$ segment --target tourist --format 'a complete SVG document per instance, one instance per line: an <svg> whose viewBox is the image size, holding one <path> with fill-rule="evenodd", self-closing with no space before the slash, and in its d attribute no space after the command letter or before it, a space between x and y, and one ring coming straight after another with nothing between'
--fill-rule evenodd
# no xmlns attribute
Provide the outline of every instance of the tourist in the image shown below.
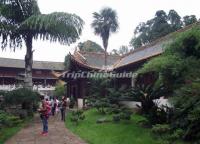
<svg viewBox="0 0 200 144"><path fill-rule="evenodd" d="M53 116L57 113L58 109L58 104L59 102L56 97L53 97L52 106L52 114Z"/></svg>
<svg viewBox="0 0 200 144"><path fill-rule="evenodd" d="M47 135L48 133L48 121L50 110L51 110L49 105L44 98L45 97L41 95L40 97L41 101L41 104L39 109L38 110L39 114L40 112L40 117L42 121L43 126L43 130L41 134L43 135Z"/></svg>
<svg viewBox="0 0 200 144"><path fill-rule="evenodd" d="M60 107L61 113L61 120L64 121L65 121L65 116L67 104L67 101L65 96L62 97L61 105L61 109Z"/></svg>

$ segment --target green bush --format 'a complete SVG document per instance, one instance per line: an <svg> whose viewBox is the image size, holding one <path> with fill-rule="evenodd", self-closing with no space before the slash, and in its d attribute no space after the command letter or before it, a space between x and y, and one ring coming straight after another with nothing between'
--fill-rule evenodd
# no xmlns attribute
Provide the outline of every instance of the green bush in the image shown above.
<svg viewBox="0 0 200 144"><path fill-rule="evenodd" d="M199 128L200 122L200 81L195 81L190 84L188 84L176 91L175 96L172 100L173 103L175 108L175 113L172 121L172 125L174 129L178 129L179 128L183 129L183 138L186 140L196 140L200 139L200 126Z"/></svg>
<svg viewBox="0 0 200 144"><path fill-rule="evenodd" d="M177 34L175 39L166 46L165 51L162 55L152 59L145 64L144 64L143 68L139 69L137 73L142 74L150 72L155 72L160 75L159 76L158 81L165 86L168 90L168 95L171 95L174 91L176 89L180 88L184 83L189 81L191 78L195 80L195 77L200 77L198 76L200 69L200 59L199 61L200 55L200 27L198 26L187 31L180 33Z"/></svg>
<svg viewBox="0 0 200 144"><path fill-rule="evenodd" d="M77 125L78 125L78 124L80 121L85 119L85 115L82 113L85 111L81 110L74 110L76 111L72 111L72 115L70 119L71 121Z"/></svg>
<svg viewBox="0 0 200 144"><path fill-rule="evenodd" d="M157 135L162 135L166 134L170 132L170 126L166 124L156 124L155 126L154 124L151 130L152 132L153 133Z"/></svg>
<svg viewBox="0 0 200 144"><path fill-rule="evenodd" d="M26 109L28 113L28 115L32 115L33 113L33 109L35 105L37 105L38 100L39 102L39 94L36 92L32 92L34 91L25 88L21 88L19 89L18 89L8 92L4 95L4 102L6 106L14 106L21 105L22 107L22 109Z"/></svg>
<svg viewBox="0 0 200 144"><path fill-rule="evenodd" d="M132 97L134 97L136 101L137 101L141 102L141 106L137 106L140 108L141 108L141 109L144 114L148 114L153 112L152 110L156 105L153 100L156 99L157 99L164 95L165 91L165 90L163 86L158 86L160 87L155 88L155 83L153 83L149 85L140 84L136 85L133 89L132 87Z"/></svg>
<svg viewBox="0 0 200 144"><path fill-rule="evenodd" d="M23 121L21 120L20 119L20 118L7 113L1 110L0 111L0 129L2 129L4 127L11 127L19 124Z"/></svg>
<svg viewBox="0 0 200 144"><path fill-rule="evenodd" d="M64 85L60 84L57 84L55 87L54 95L60 99L63 98L61 97L65 95L65 89Z"/></svg>
<svg viewBox="0 0 200 144"><path fill-rule="evenodd" d="M113 122L119 122L120 120L120 114L117 114L113 115Z"/></svg>

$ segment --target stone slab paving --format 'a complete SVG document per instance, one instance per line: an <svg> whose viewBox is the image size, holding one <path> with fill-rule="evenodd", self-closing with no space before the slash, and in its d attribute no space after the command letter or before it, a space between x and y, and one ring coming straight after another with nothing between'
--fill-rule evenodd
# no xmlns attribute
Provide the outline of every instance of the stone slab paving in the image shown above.
<svg viewBox="0 0 200 144"><path fill-rule="evenodd" d="M88 144L82 140L77 136L72 133L66 128L65 127L64 122L61 121L59 115L57 116L51 116L49 119L49 132L47 136L43 136L40 134L42 130L42 126L41 121L38 115L36 115L33 120L33 122L32 122L25 127L10 139L4 144Z"/></svg>

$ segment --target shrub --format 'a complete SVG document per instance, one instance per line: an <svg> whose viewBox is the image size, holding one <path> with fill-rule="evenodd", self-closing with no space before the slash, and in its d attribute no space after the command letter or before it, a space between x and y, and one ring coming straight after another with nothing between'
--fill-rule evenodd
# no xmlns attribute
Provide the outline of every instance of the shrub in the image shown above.
<svg viewBox="0 0 200 144"><path fill-rule="evenodd" d="M185 81L188 82L191 78L195 79L195 77L199 77L198 74L200 70L199 64L200 52L200 27L198 26L189 30L176 35L176 38L166 46L165 51L162 55L152 59L145 64L144 64L143 68L139 69L138 71L139 75L141 73L155 72L159 74L159 80L158 78L159 83L164 84L164 85L168 90L168 95L171 95L174 91L175 89L180 88Z"/></svg>
<svg viewBox="0 0 200 144"><path fill-rule="evenodd" d="M99 98L95 101L94 106L98 111L99 112L102 114L106 114L107 110L107 109L109 106L109 102L107 98Z"/></svg>
<svg viewBox="0 0 200 144"><path fill-rule="evenodd" d="M57 84L55 87L54 95L58 97L59 99L63 98L61 97L65 95L65 89L64 85L60 84Z"/></svg>
<svg viewBox="0 0 200 144"><path fill-rule="evenodd" d="M113 121L115 122L119 122L120 120L120 114L116 114L114 115L113 116Z"/></svg>
<svg viewBox="0 0 200 144"><path fill-rule="evenodd" d="M173 108L170 108L166 106L159 107L156 105L153 107L152 107L149 113L145 115L151 124L159 124L170 123L173 115Z"/></svg>
<svg viewBox="0 0 200 144"><path fill-rule="evenodd" d="M152 132L153 133L157 135L162 135L166 134L170 132L170 126L166 124L156 124L155 126L154 124L151 130Z"/></svg>
<svg viewBox="0 0 200 144"><path fill-rule="evenodd" d="M19 88L21 89L17 89L6 93L4 97L4 101L7 106L20 105L22 106L22 109L26 109L27 110L29 115L32 115L33 113L33 109L34 105L37 105L37 103L39 100L39 94L36 92L32 92L34 91L24 88Z"/></svg>
<svg viewBox="0 0 200 144"><path fill-rule="evenodd" d="M172 131L172 134L167 135L166 138L168 141L173 142L177 140L181 139L184 133L184 131L183 130L179 128L180 129L176 129L173 133Z"/></svg>
<svg viewBox="0 0 200 144"><path fill-rule="evenodd" d="M176 97L172 98L173 105L174 103L175 112L172 123L173 128L176 129L181 128L183 131L183 138L186 140L196 140L200 139L200 126L199 128L200 122L200 81L198 80L199 81L194 81L190 84L188 84L184 86L175 92L175 96Z"/></svg>
<svg viewBox="0 0 200 144"><path fill-rule="evenodd" d="M137 101L141 102L141 107L139 106L144 114L149 114L155 106L156 105L153 100L156 99L157 99L164 95L165 90L164 87L161 86L157 88L154 87L155 83L154 83L150 85L146 85L140 84L136 85L136 87L132 88L132 95Z"/></svg>
<svg viewBox="0 0 200 144"><path fill-rule="evenodd" d="M115 105L114 109L113 106L110 111L112 115L112 112L114 114L113 117L113 121L116 122L121 121L119 120L124 120L128 121L132 119L131 118L132 112L127 108L122 106L118 106L118 108L115 104L114 107Z"/></svg>
<svg viewBox="0 0 200 144"><path fill-rule="evenodd" d="M82 110L74 110L76 111L72 111L72 115L70 119L71 119L71 121L75 123L77 126L80 121L85 119L85 115L84 115Z"/></svg>
<svg viewBox="0 0 200 144"><path fill-rule="evenodd" d="M136 123L145 128L151 128L152 126L152 125L149 121L148 119L144 119L140 120Z"/></svg>
<svg viewBox="0 0 200 144"><path fill-rule="evenodd" d="M23 121L21 120L20 119L20 118L7 113L1 110L0 111L0 129L4 127L11 127L21 123Z"/></svg>

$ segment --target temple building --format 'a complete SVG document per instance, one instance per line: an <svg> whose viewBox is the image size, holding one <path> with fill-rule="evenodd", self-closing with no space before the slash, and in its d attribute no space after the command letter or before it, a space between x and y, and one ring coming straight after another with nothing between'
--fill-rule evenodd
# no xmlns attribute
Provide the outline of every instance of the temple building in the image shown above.
<svg viewBox="0 0 200 144"><path fill-rule="evenodd" d="M61 62L56 62L38 61L34 61L33 64L33 70L32 74L33 82L33 89L36 90L45 92L46 91L53 91L58 80L58 79L54 74L54 72L60 72L60 73L64 71L64 64ZM24 66L25 68L25 64L24 60L16 59L4 58L0 58L0 90L7 90L9 91L23 86L24 75L25 71Z"/></svg>
<svg viewBox="0 0 200 144"><path fill-rule="evenodd" d="M109 72L114 74L117 73L123 73L136 72L140 68L150 59L157 56L161 55L164 51L167 45L173 41L174 37L178 33L186 31L191 28L195 25L199 25L199 23L195 23L195 24L187 26L177 31L167 35L151 43L136 49L128 54L121 56L107 55L107 66L105 69L104 62L104 53L87 52L75 51L74 54L70 54L69 65L68 71L63 72L63 74L59 77L66 82L67 94L68 97L74 97L78 102L81 108L83 103L83 99L87 96L87 92L89 87L89 83L87 75L88 72L92 73L97 72ZM126 88L134 87L138 83L148 84L151 83L157 79L157 76L153 71L142 75L136 75L136 74L131 77L125 78L115 78L115 82L114 87L117 88L123 87Z"/></svg>

